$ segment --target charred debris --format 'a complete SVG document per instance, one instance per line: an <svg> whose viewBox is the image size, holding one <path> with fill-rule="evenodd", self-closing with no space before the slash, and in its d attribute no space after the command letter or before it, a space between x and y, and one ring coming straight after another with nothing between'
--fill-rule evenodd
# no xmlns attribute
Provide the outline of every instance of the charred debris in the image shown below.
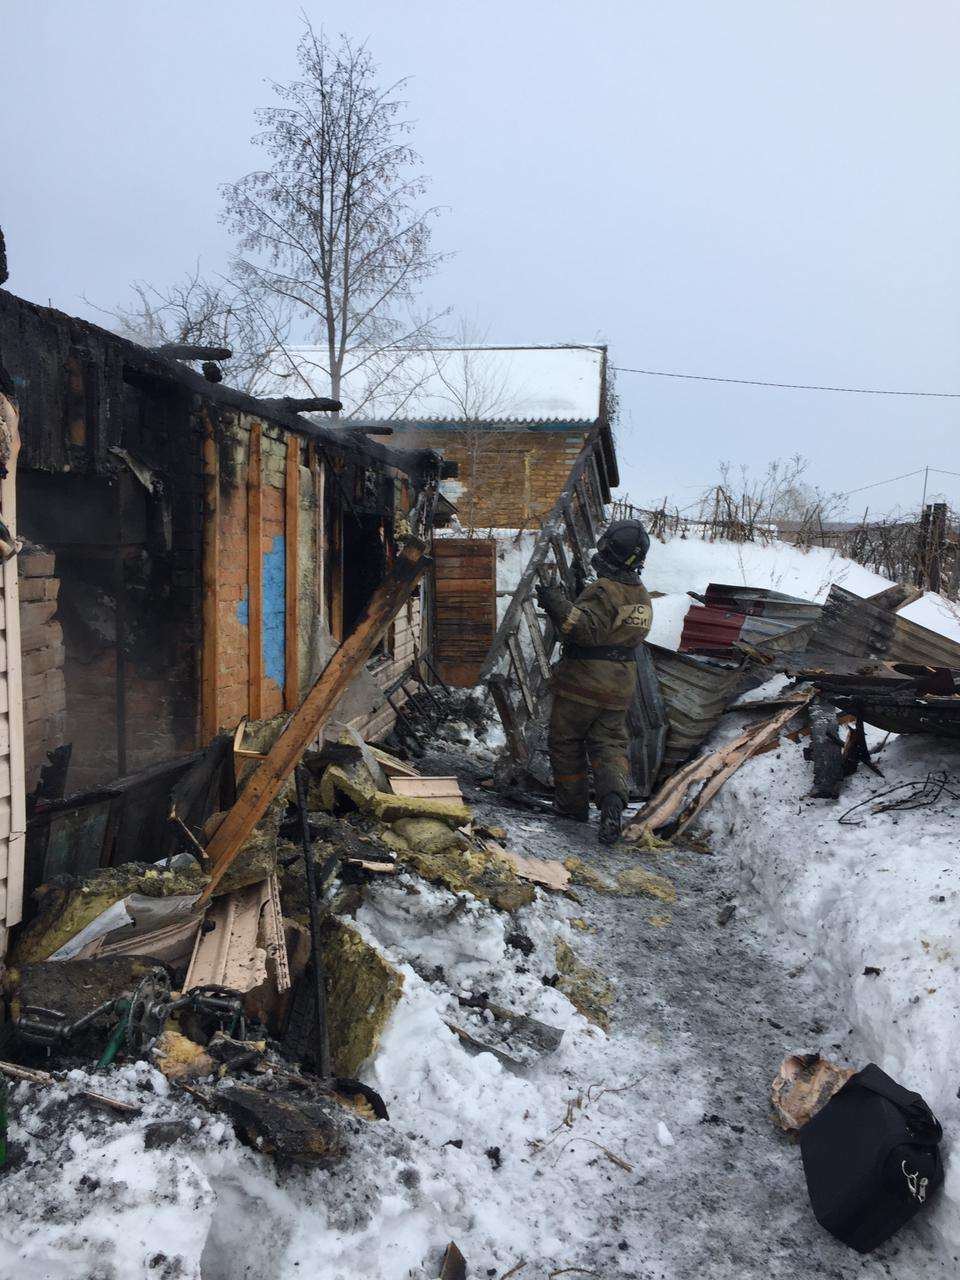
<svg viewBox="0 0 960 1280"><path fill-rule="evenodd" d="M394 449L349 426L300 416L338 411L336 401L258 400L230 389L222 379L225 350L149 349L0 291L0 395L19 534L4 581L4 608L21 619L18 653L8 628L7 679L11 707L22 690L23 730L8 742L5 881L0 926L4 1019L0 1024L0 1077L46 1089L73 1066L102 1068L104 1088L81 1092L83 1102L123 1118L137 1109L111 1092L109 1069L117 1062L146 1059L202 1105L225 1113L243 1138L285 1164L327 1164L340 1159L357 1124L386 1118L384 1101L357 1079L402 991L402 977L349 923L371 881L405 872L510 912L533 900L537 883L563 892L570 875L558 865L517 857L475 822L454 777L423 777L411 761L450 712L451 696L432 665L431 541L449 508L439 488L454 469L431 449ZM466 1002L453 1028L467 1051L489 1051L516 1067L556 1048L560 1034L515 1010ZM27 799L18 817L16 771Z"/></svg>

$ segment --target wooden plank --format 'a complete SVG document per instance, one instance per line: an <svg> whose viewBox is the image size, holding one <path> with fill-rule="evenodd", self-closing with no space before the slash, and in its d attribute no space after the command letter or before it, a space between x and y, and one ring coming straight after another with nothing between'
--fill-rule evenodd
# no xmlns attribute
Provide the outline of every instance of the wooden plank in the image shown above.
<svg viewBox="0 0 960 1280"><path fill-rule="evenodd" d="M550 664L544 639L537 614L532 601L528 599L524 602L523 611L535 656L542 677L545 681L551 677Z"/></svg>
<svg viewBox="0 0 960 1280"><path fill-rule="evenodd" d="M574 516L570 500L566 497L562 504L562 518L567 534L573 562L579 569L581 573L585 575L588 569L588 560L579 529Z"/></svg>
<svg viewBox="0 0 960 1280"><path fill-rule="evenodd" d="M201 896L200 902L207 901L257 823L262 818L349 684L373 654L380 640L407 599L430 562L421 542L410 542L401 550L391 573L375 592L359 622L336 651L277 739L266 760L259 765L207 845L207 854L212 864L210 881Z"/></svg>
<svg viewBox="0 0 960 1280"><path fill-rule="evenodd" d="M262 526L262 423L252 422L250 428L247 483L247 578L248 600L248 716L254 720L260 719L262 715L263 671L263 642L262 637L263 615Z"/></svg>
<svg viewBox="0 0 960 1280"><path fill-rule="evenodd" d="M6 624L3 640L4 658L4 674L0 682L4 686L9 717L10 745L7 762L10 780L10 834L6 839L6 860L4 889L0 923L8 927L19 923L22 917L26 824L25 801L24 722L22 696L22 664L19 607L18 558L12 557L3 564L0 577ZM0 510L11 534L15 536L17 531L17 465L21 444L19 429L19 414L12 401L0 393L0 422L5 426L10 446L0 490ZM0 951L1 962L8 930L4 927Z"/></svg>
<svg viewBox="0 0 960 1280"><path fill-rule="evenodd" d="M675 835L680 834L707 804L730 776L768 743L777 737L787 724L813 697L814 689L800 693L794 703L771 718L751 726L729 744L711 753L696 758L670 777L629 824L624 833L624 840L637 840L676 821ZM694 792L694 788L701 783L700 791Z"/></svg>
<svg viewBox="0 0 960 1280"><path fill-rule="evenodd" d="M400 760L372 744L368 744L368 748L373 756L382 767L388 778L401 777L411 778L420 776L417 770L406 762Z"/></svg>
<svg viewBox="0 0 960 1280"><path fill-rule="evenodd" d="M598 444L591 454L588 472L593 481L592 490L595 497L595 515L598 524L602 524L606 516L604 497L604 487L599 468L599 463L602 459L602 447Z"/></svg>
<svg viewBox="0 0 960 1280"><path fill-rule="evenodd" d="M329 486L333 504L331 518L329 558L330 570L330 609L329 624L332 637L339 643L343 638L343 583L344 575L343 552L343 503L340 487L334 476Z"/></svg>
<svg viewBox="0 0 960 1280"><path fill-rule="evenodd" d="M219 617L218 598L219 576L219 451L213 422L208 410L203 411L203 479L204 489L202 575L203 592L202 611L201 712L202 739L205 743L215 736L219 728L218 691L219 669Z"/></svg>
<svg viewBox="0 0 960 1280"><path fill-rule="evenodd" d="M394 794L408 797L452 799L462 800L462 794L457 777L434 777L424 776L410 777L396 776L390 779L390 787Z"/></svg>
<svg viewBox="0 0 960 1280"><path fill-rule="evenodd" d="M600 493L602 498L604 493L611 493L613 487L610 482L610 473L602 443L598 437L593 453L593 462L601 482Z"/></svg>
<svg viewBox="0 0 960 1280"><path fill-rule="evenodd" d="M566 590L568 595L573 598L575 591L575 582L561 537L556 533L549 540L560 581Z"/></svg>
<svg viewBox="0 0 960 1280"><path fill-rule="evenodd" d="M532 718L536 713L536 705L530 685L525 664L518 636L514 634L508 638L507 645L513 671L521 692L528 714Z"/></svg>
<svg viewBox="0 0 960 1280"><path fill-rule="evenodd" d="M583 522L585 526L590 547L596 546L597 540L597 529L594 521L590 498L585 477L576 486L576 494Z"/></svg>
<svg viewBox="0 0 960 1280"><path fill-rule="evenodd" d="M285 629L284 709L291 712L298 705L300 693L299 628L299 557L300 439L292 434L287 437L285 487Z"/></svg>
<svg viewBox="0 0 960 1280"><path fill-rule="evenodd" d="M322 623L327 623L326 598L326 536L324 515L325 505L324 491L325 479L324 469L315 440L309 440L308 445L308 462L311 478L311 486L315 512L313 538L316 569L316 596L315 607Z"/></svg>
<svg viewBox="0 0 960 1280"><path fill-rule="evenodd" d="M514 760L523 765L529 761L529 753L523 736L522 725L512 700L507 677L500 673L489 676L488 685L504 729L508 747Z"/></svg>

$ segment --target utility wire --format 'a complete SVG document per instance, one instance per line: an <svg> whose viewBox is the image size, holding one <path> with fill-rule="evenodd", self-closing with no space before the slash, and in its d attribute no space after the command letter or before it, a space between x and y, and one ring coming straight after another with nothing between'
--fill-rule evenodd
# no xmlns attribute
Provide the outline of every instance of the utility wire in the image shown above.
<svg viewBox="0 0 960 1280"><path fill-rule="evenodd" d="M894 482L900 480L923 474L925 468L918 468L917 470L859 487L852 490L843 492L838 496L845 497Z"/></svg>
<svg viewBox="0 0 960 1280"><path fill-rule="evenodd" d="M651 370L619 366L611 366L617 372L624 372L653 377L766 387L770 388L851 394L886 396L934 398L953 398L960 399L960 392L923 391L867 388L809 384L797 384L760 380Z"/></svg>

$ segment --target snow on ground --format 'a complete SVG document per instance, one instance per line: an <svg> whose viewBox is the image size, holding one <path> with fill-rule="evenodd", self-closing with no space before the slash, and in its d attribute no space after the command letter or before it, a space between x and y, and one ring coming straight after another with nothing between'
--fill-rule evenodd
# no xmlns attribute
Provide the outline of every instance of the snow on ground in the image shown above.
<svg viewBox="0 0 960 1280"><path fill-rule="evenodd" d="M806 799L811 773L799 746L787 745L748 764L719 794L705 820L714 856L680 848L647 858L678 890L675 904L603 895L578 887L579 902L545 894L513 919L404 875L369 892L356 922L404 974L404 993L363 1076L386 1097L390 1122L357 1125L352 1154L332 1171L286 1172L239 1143L228 1123L203 1111L145 1063L74 1080L139 1103L140 1120L115 1119L68 1098L69 1087L13 1089L11 1138L25 1153L0 1179L0 1274L23 1280L294 1280L430 1280L448 1241L457 1241L475 1275L534 1280L569 1267L614 1280L793 1280L802 1273L844 1280L942 1280L956 1274L960 1240L960 1161L952 1146L960 1120L955 1062L960 965L955 949L960 903L955 867L960 821L953 796L914 813L864 814L862 825L839 825L842 811L883 784L865 770L852 779L839 806ZM926 1095L946 1126L949 1183L939 1202L875 1254L862 1259L821 1232L809 1211L798 1153L769 1123L768 1088L784 1053L816 1047L856 1066L872 1060ZM740 581L821 599L831 580L868 595L884 581L825 553L677 541L651 549L647 585L678 595L712 581ZM591 829L506 808L467 783L479 768L463 749L424 763L430 773L459 771L481 819L506 825L510 848L542 856L579 855L609 874L636 863L633 852L597 850ZM558 1052L520 1070L464 1046L446 1024L467 1018L456 996L482 993L565 1031ZM586 1022L550 983L557 935L612 979L616 995L609 1035ZM906 737L889 743L880 758L890 784L941 769L960 780L960 749ZM189 1120L190 1134L174 1147L145 1150L144 1126L171 1117ZM917 604L926 625L941 609L928 600ZM718 910L735 902L737 913L721 927Z"/></svg>
<svg viewBox="0 0 960 1280"><path fill-rule="evenodd" d="M919 600L899 611L901 615L909 620L948 637L953 640L960 642L960 605L933 592L926 592Z"/></svg>
<svg viewBox="0 0 960 1280"><path fill-rule="evenodd" d="M943 1252L960 1256L960 1113L957 1047L960 1042L960 880L956 860L960 835L960 746L921 737L902 737L889 742L879 757L886 781L863 769L847 784L839 803L809 799L810 769L798 744L785 742L778 751L753 760L726 785L705 815L705 824L718 850L738 867L740 911L749 916L787 963L806 976L809 988L847 1013L849 1025L839 1057L854 1067L874 1061L895 1078L924 1095L945 1127L948 1177L944 1194L922 1225ZM908 781L922 782L930 771L948 773L951 789L932 807L876 814L869 805L839 822L849 808L882 789Z"/></svg>
<svg viewBox="0 0 960 1280"><path fill-rule="evenodd" d="M685 614L692 603L688 591L703 593L709 582L764 587L811 601L823 601L834 583L865 597L883 589L889 581L831 550L822 548L802 549L776 540L765 544L710 541L693 537L670 537L666 542L652 541L642 578L648 590L664 593L654 601L650 642L672 649L678 648ZM904 615L940 631L942 626L906 611ZM960 622L953 621L960 634ZM925 604L919 600L915 608Z"/></svg>
<svg viewBox="0 0 960 1280"><path fill-rule="evenodd" d="M102 1077L76 1071L72 1080L142 1106L141 1120L115 1120L67 1098L66 1088L36 1092L17 1086L10 1139L26 1148L26 1159L0 1181L0 1273L24 1280L125 1280L129 1277L289 1280L309 1274L329 1280L388 1280L436 1276L443 1250L452 1238L470 1255L472 1275L499 1274L525 1257L559 1268L585 1256L606 1257L607 1275L631 1276L641 1242L626 1231L612 1239L595 1208L612 1183L641 1168L656 1173L663 1163L662 1115L652 1113L639 1128L630 1093L616 1091L655 1069L659 1051L637 1039L617 1049L542 977L555 971L555 937L572 938L573 903L543 899L512 917L405 876L370 893L357 919L363 933L397 964L405 978L404 994L366 1076L391 1109L390 1124L359 1125L360 1137L347 1165L327 1172L279 1173L270 1161L240 1147L229 1124L205 1114L143 1062ZM517 1072L487 1053L468 1051L446 1022L467 1020L455 996L481 993L565 1031L560 1049L550 1059ZM183 1143L165 1150L144 1150L146 1123L188 1117L194 1133ZM571 1128L562 1124L570 1106L592 1086L591 1105ZM507 944L507 936L521 930L534 945L529 955ZM679 1116L695 1108L693 1080Z"/></svg>

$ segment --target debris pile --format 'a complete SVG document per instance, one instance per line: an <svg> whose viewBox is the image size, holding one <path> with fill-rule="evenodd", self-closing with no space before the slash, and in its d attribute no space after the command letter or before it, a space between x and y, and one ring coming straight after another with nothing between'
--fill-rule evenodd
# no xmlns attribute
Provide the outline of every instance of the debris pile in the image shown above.
<svg viewBox="0 0 960 1280"><path fill-rule="evenodd" d="M865 600L834 584L824 607L764 589L710 584L685 619L683 654L652 647L669 725L659 786L624 833L626 839L645 843L658 832L671 838L686 831L732 774L756 754L775 749L782 737L810 739L805 754L813 764L812 797L836 800L844 782L861 763L881 775L866 741L865 724L894 733L926 733L943 737L960 737L960 644L896 615L896 610L917 597L910 588L895 586ZM738 736L701 755L694 754L729 712L768 717L748 724ZM749 691L773 677L780 677L774 695L756 699ZM745 624L757 618L765 622L756 632Z"/></svg>

